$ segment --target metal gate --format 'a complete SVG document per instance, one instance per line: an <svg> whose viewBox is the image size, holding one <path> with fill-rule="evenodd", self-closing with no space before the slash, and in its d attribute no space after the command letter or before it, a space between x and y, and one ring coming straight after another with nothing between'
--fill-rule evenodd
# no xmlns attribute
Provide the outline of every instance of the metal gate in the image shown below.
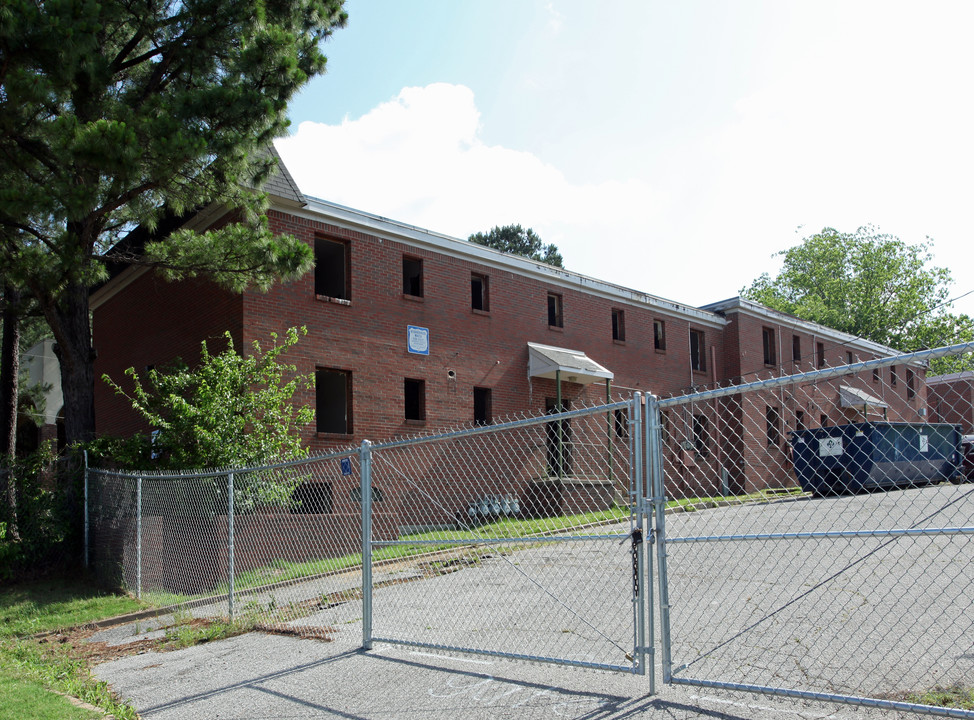
<svg viewBox="0 0 974 720"><path fill-rule="evenodd" d="M644 674L646 670L646 555L643 543L643 475L639 459L642 424L639 402L626 401L414 439L362 446L363 566L363 646L370 649L375 642Z"/></svg>
<svg viewBox="0 0 974 720"><path fill-rule="evenodd" d="M658 558L663 682L761 693L955 717L974 717L974 711L938 706L948 694L970 692L974 652L974 485L960 483L957 427L931 422L914 381L930 358L973 349L967 344L649 402L647 425Z"/></svg>
<svg viewBox="0 0 974 720"><path fill-rule="evenodd" d="M86 471L85 556L96 573L150 601L199 616L229 616L261 629L320 637L368 648L380 642L645 674L652 661L646 641L649 566L643 541L645 512L641 404L630 400L434 435L349 449L272 467L167 474L130 473L93 469Z"/></svg>

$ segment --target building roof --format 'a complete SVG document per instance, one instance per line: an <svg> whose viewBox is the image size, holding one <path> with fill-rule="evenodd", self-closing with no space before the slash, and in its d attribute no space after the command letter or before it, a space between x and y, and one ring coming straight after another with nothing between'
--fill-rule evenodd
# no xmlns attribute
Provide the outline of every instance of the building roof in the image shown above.
<svg viewBox="0 0 974 720"><path fill-rule="evenodd" d="M272 143L269 148L269 152L277 161L275 169L262 188L265 192L286 204L292 204L300 208L307 204L306 199L299 189L295 181Z"/></svg>
<svg viewBox="0 0 974 720"><path fill-rule="evenodd" d="M502 252L464 240L311 196L305 195L307 206L299 209L281 207L282 211L289 212L305 218L363 232L378 237L426 249L450 256L541 280L550 284L613 300L620 303L641 306L650 306L664 314L680 316L697 325L722 329L727 324L724 319L713 312L669 300L644 292L611 283L520 256Z"/></svg>
<svg viewBox="0 0 974 720"><path fill-rule="evenodd" d="M926 381L927 385L933 385L959 381L970 381L974 380L974 371L969 370L936 376L927 376Z"/></svg>
<svg viewBox="0 0 974 720"><path fill-rule="evenodd" d="M705 305L702 309L722 314L733 312L743 312L754 316L766 318L770 321L823 338L831 340L838 344L865 350L880 356L891 356L901 354L899 350L813 322L801 319L796 316L768 307L754 301L739 296Z"/></svg>

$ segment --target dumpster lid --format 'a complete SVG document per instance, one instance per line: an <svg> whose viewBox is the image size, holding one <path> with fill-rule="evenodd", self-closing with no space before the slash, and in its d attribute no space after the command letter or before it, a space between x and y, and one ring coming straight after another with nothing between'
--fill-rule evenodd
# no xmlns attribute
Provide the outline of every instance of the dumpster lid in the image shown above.
<svg viewBox="0 0 974 720"><path fill-rule="evenodd" d="M864 406L869 406L881 409L886 409L890 406L878 398L860 389L848 386L840 385L839 388L840 402L840 406L844 408L861 408Z"/></svg>

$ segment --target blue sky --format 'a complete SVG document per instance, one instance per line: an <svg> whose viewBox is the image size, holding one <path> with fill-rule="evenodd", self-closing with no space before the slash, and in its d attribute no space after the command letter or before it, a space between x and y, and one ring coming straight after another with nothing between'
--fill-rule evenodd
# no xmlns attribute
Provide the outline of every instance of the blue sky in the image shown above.
<svg viewBox="0 0 974 720"><path fill-rule="evenodd" d="M462 238L495 225L522 223L559 246L571 270L696 306L732 296L761 273L779 267L772 255L827 225L850 232L867 223L914 243L932 236L936 263L952 269L955 296L974 290L969 204L974 194L974 97L972 91L974 3L808 2L608 0L602 3L559 0L346 0L350 23L326 43L328 73L310 83L291 106L292 134L277 147L306 193ZM957 310L974 314L973 294L958 303Z"/></svg>

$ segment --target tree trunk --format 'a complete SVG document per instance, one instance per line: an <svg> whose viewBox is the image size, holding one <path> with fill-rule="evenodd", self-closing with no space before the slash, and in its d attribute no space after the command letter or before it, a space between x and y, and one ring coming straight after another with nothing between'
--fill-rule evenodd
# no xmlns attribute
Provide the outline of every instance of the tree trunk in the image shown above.
<svg viewBox="0 0 974 720"><path fill-rule="evenodd" d="M16 451L20 330L19 310L21 295L19 291L9 286L5 286L4 291L3 327L2 342L0 342L0 465L0 474L6 512L6 539L17 542L20 540L17 509L17 489L13 469Z"/></svg>
<svg viewBox="0 0 974 720"><path fill-rule="evenodd" d="M71 283L64 291L58 303L45 308L45 314L56 340L64 404L65 439L68 446L93 439L95 435L93 349L91 345L91 337L88 287L80 283Z"/></svg>

